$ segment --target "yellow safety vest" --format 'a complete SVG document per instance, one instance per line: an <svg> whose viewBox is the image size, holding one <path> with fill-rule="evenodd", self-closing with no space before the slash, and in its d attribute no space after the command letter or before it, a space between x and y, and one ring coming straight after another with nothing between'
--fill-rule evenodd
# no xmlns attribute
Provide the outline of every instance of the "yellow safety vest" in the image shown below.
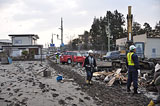
<svg viewBox="0 0 160 106"><path fill-rule="evenodd" d="M134 66L135 65L132 59L132 54L133 56L134 52L129 52L127 55L127 59L129 67L130 66Z"/></svg>

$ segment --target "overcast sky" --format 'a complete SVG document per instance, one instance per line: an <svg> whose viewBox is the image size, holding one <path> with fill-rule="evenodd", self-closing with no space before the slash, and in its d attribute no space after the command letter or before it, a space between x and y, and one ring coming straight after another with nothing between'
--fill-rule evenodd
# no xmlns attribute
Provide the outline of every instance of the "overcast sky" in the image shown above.
<svg viewBox="0 0 160 106"><path fill-rule="evenodd" d="M112 12L117 9L120 13L124 14L125 18L128 11L128 5L132 6L132 13L134 16L134 21L138 22L143 26L144 22L148 22L153 28L160 19L160 0L0 0L0 39L9 39L8 34L38 34L40 38L38 41L38 44L42 44L44 45L51 42L51 38L52 34L59 34L60 36L60 21L61 17L63 17L64 25L64 43L66 43L70 40L77 37L79 33L80 34L83 34L84 30L90 31L89 30L91 27L93 20L94 16L95 17L99 18L101 16L105 16L107 10L108 11L112 11ZM57 46L60 44L60 40L57 40L55 35L54 38L54 42Z"/></svg>

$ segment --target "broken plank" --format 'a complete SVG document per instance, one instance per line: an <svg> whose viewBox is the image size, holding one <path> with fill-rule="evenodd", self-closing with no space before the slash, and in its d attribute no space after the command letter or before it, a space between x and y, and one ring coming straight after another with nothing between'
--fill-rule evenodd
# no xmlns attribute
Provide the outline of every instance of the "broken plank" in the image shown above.
<svg viewBox="0 0 160 106"><path fill-rule="evenodd" d="M117 69L117 71L115 73L113 78L108 82L107 86L112 86L116 79L116 76L120 74L121 70L122 69Z"/></svg>

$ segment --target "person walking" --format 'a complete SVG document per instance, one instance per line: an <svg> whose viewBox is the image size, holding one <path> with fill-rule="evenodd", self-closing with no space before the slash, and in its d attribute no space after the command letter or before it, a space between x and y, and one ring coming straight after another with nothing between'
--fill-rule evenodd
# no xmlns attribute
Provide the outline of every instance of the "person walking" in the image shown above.
<svg viewBox="0 0 160 106"><path fill-rule="evenodd" d="M93 75L94 70L97 68L96 65L96 61L93 55L93 51L91 50L88 51L89 55L85 58L84 64L84 68L85 66L87 76L86 81L87 84L91 84L91 80Z"/></svg>
<svg viewBox="0 0 160 106"><path fill-rule="evenodd" d="M138 71L140 71L138 57L135 53L136 51L136 47L133 45L132 44L129 48L130 51L127 55L127 59L126 64L128 68L128 72L127 87L127 92L128 92L132 91L130 90L131 84L133 81L134 93L134 94L138 94L137 90L138 88Z"/></svg>

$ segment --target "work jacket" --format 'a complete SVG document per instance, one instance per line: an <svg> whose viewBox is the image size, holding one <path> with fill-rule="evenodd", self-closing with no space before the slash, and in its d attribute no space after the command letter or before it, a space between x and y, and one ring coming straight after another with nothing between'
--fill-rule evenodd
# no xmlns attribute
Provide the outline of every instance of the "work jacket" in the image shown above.
<svg viewBox="0 0 160 106"><path fill-rule="evenodd" d="M92 70L90 69L96 67L96 62L95 58L91 56L87 56L85 59L84 65L83 65L86 69L87 70ZM90 58L94 60L93 61L91 64L90 59Z"/></svg>
<svg viewBox="0 0 160 106"><path fill-rule="evenodd" d="M139 65L138 56L133 52L129 52L127 55L127 57L126 64L129 69L134 69L138 70L140 68Z"/></svg>

